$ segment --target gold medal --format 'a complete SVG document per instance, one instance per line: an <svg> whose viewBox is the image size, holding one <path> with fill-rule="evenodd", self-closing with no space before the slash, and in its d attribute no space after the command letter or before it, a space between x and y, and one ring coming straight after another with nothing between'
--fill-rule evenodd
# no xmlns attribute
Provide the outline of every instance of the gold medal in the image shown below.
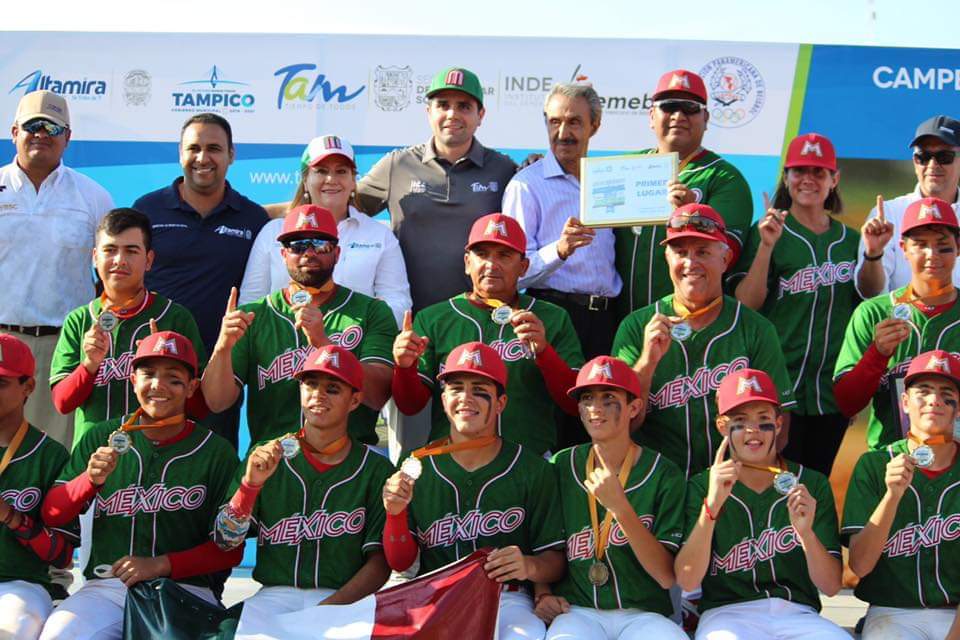
<svg viewBox="0 0 960 640"><path fill-rule="evenodd" d="M588 573L588 578L591 584L598 587L606 584L609 579L609 570L605 563L598 561L594 561L589 568Z"/></svg>

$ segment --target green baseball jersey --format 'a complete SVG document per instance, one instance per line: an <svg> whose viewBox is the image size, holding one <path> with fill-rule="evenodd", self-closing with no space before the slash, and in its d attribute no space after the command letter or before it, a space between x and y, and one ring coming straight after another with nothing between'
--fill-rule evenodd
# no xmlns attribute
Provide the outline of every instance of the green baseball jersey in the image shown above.
<svg viewBox="0 0 960 640"><path fill-rule="evenodd" d="M96 374L93 389L89 396L75 411L74 446L92 425L133 412L139 405L130 378L138 341L150 335L150 319L156 319L160 331L176 331L188 338L193 345L202 369L206 359L205 349L193 316L186 308L156 293L149 293L150 299L142 311L132 317L119 320L116 326L109 334L108 351ZM71 374L81 363L84 357L83 348L84 335L96 321L102 309L101 301L98 297L86 305L74 309L65 318L52 359L49 383L53 386Z"/></svg>
<svg viewBox="0 0 960 640"><path fill-rule="evenodd" d="M791 383L775 329L768 320L731 297L725 296L719 316L710 325L692 333L685 341L673 341L655 370L647 403L647 412L643 425L633 434L638 442L662 453L678 465L688 477L708 467L722 439L715 425L717 411L715 396L720 382L727 374L746 368L753 368L768 372L779 390L782 408L789 411L795 404ZM676 315L670 294L650 306L632 313L621 323L614 340L612 355L634 366L642 353L644 328L654 313Z"/></svg>
<svg viewBox="0 0 960 640"><path fill-rule="evenodd" d="M717 516L711 546L711 561L701 584L703 594L699 605L701 613L715 607L769 598L779 598L810 606L819 611L821 607L818 590L811 580L802 545L790 521L786 496L780 494L771 486L759 494L738 481ZM813 532L829 553L839 559L841 554L836 507L829 482L823 474L788 461L787 468L796 475L817 502L813 526ZM685 542L695 526L708 491L709 471L705 470L691 478L687 488Z"/></svg>
<svg viewBox="0 0 960 640"><path fill-rule="evenodd" d="M598 587L590 583L588 576L589 567L595 562L595 539L589 512L588 493L584 485L588 453L592 445L585 444L559 452L553 457L558 483L566 538L567 574L552 590L573 605L603 609L636 609L655 612L668 616L672 615L673 609L668 590L663 589L642 567L619 524L614 520L610 528L604 561L610 569L610 577L606 584ZM660 454L650 449L643 448L625 483L625 493L636 514L649 531L672 553L677 552L683 533L684 477L677 466ZM597 509L599 523L603 522L606 511L598 502Z"/></svg>
<svg viewBox="0 0 960 640"><path fill-rule="evenodd" d="M889 535L879 559L871 572L862 578L855 590L855 596L871 605L904 608L956 607L960 599L960 496L956 488L960 485L960 465L954 464L935 478L929 479L919 468L915 472L910 485L899 502ZM850 479L844 505L843 524L841 532L844 543L849 545L849 538L863 529L886 492L885 476L887 463L897 455L908 453L907 440L899 440L879 451L868 451L860 457Z"/></svg>
<svg viewBox="0 0 960 640"><path fill-rule="evenodd" d="M429 572L467 556L478 548L517 545L526 556L551 549L562 550L564 542L562 517L553 469L547 461L515 444L502 439L500 452L490 463L473 471L466 471L447 454L423 458L423 473L415 484L413 499L408 506L410 528L418 540L420 551L420 575Z"/></svg>
<svg viewBox="0 0 960 640"><path fill-rule="evenodd" d="M265 586L288 586L307 589L323 588L340 589L364 565L366 553L382 548L382 536L385 519L382 497L384 484L394 471L390 461L353 439L351 450L341 463L322 471L317 470L303 454L282 461L272 476L266 481L254 508L248 535L257 539L257 558L252 578ZM240 485L247 466L243 463L238 469L224 502L228 501Z"/></svg>
<svg viewBox="0 0 960 640"><path fill-rule="evenodd" d="M414 318L414 330L418 335L428 337L429 341L419 363L420 377L433 391L431 440L449 435L450 425L440 400L441 387L435 381L449 353L459 345L473 341L483 342L498 352L508 369L507 395L509 400L500 421L500 435L539 454L554 448L557 442L556 425L562 413L549 394L543 376L534 359L525 358L527 347L516 338L512 325L498 325L492 320L490 307L478 307L468 300L465 293L422 310ZM522 294L515 308L533 312L544 324L547 339L562 359L572 368L579 368L585 362L579 342L568 313L559 306Z"/></svg>
<svg viewBox="0 0 960 640"><path fill-rule="evenodd" d="M929 318L911 304L910 336L896 347L888 362L886 373L882 376L869 408L867 432L867 444L872 449L879 449L903 437L908 429L907 418L900 413L900 395L904 389L903 380L912 357L936 348L960 354L960 331L956 330L960 322L960 305L955 302L952 306L933 318ZM849 322L836 363L834 375L836 379L855 367L874 339L874 327L880 321L891 317L896 300L904 296L905 287L865 301L854 312Z"/></svg>
<svg viewBox="0 0 960 640"><path fill-rule="evenodd" d="M200 425L188 422L189 431L162 445L156 445L140 431L129 432L133 442L130 450L120 456L116 467L92 501L93 521L91 556L84 573L87 579L95 579L94 568L100 565L110 565L125 555L156 557L167 553L188 550L209 540L216 514L238 464L236 453L227 441ZM106 446L111 433L120 427L122 417L93 425L75 446L69 460L60 473L57 483L69 482L86 471L90 457L100 446ZM185 583L208 587L212 586L207 576L202 575L184 579Z"/></svg>
<svg viewBox="0 0 960 640"><path fill-rule="evenodd" d="M0 498L13 508L37 521L41 521L40 510L43 499L48 491L54 484L69 456L63 446L36 428L31 425L9 465L0 477ZM8 527L0 526L0 583L21 580L41 585L53 596L55 592L50 580L49 565L38 557L32 549L21 544ZM76 519L68 527L54 528L74 545L79 545L79 523ZM8 447L0 447L0 458L6 453Z"/></svg>
<svg viewBox="0 0 960 640"><path fill-rule="evenodd" d="M787 216L783 232L772 254L767 278L768 295L760 312L773 323L778 334L797 403L796 412L805 415L821 415L839 412L832 390L834 365L842 343L846 324L861 299L855 288L854 274L859 248L859 234L837 220L831 220L829 229L825 233L817 234L798 222L794 216ZM756 224L750 228L743 253L728 279L731 289L737 285L750 269L760 243L760 236Z"/></svg>
<svg viewBox="0 0 960 640"><path fill-rule="evenodd" d="M302 367L309 353L313 351L304 333L295 327L295 314L280 290L239 308L255 313L254 321L232 350L232 362L235 379L240 386L247 385L247 417L252 442L271 439L299 429L303 424L298 383L294 376ZM325 332L330 341L352 352L361 362L393 365L392 345L397 333L397 325L390 308L381 301L339 285L333 296L318 308L323 314ZM376 444L378 440L375 430L378 412L362 403L349 417L349 433L364 443Z"/></svg>
<svg viewBox="0 0 960 640"><path fill-rule="evenodd" d="M648 305L670 293L673 289L661 241L666 238L666 225L629 227L616 229L616 265L624 284L619 300L620 311L623 316ZM719 212L724 220L728 234L742 246L753 217L753 206L749 185L737 168L712 151L704 150L678 172L678 179L694 193L697 203L709 205ZM639 153L655 153L657 149L648 149Z"/></svg>

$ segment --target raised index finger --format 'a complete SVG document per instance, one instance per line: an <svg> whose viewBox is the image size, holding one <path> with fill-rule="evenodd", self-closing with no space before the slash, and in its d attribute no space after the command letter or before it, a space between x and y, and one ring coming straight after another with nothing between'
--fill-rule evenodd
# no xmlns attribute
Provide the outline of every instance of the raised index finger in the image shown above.
<svg viewBox="0 0 960 640"><path fill-rule="evenodd" d="M714 464L718 465L723 462L729 445L729 436L724 436L715 456Z"/></svg>
<svg viewBox="0 0 960 640"><path fill-rule="evenodd" d="M769 198L769 195L765 192L763 192L764 207L764 211L768 211L772 208L771 202Z"/></svg>
<svg viewBox="0 0 960 640"><path fill-rule="evenodd" d="M159 329L158 324L155 318L150 318L149 323L151 335L159 332Z"/></svg>
<svg viewBox="0 0 960 640"><path fill-rule="evenodd" d="M404 313L402 330L406 332L407 331L412 331L412 311L407 309Z"/></svg>
<svg viewBox="0 0 960 640"><path fill-rule="evenodd" d="M237 309L238 291L236 287L231 287L231 290L227 305L226 312L229 313L234 311Z"/></svg>
<svg viewBox="0 0 960 640"><path fill-rule="evenodd" d="M884 208L884 203L882 195L877 194L877 208L878 212L877 219L882 223L886 224Z"/></svg>

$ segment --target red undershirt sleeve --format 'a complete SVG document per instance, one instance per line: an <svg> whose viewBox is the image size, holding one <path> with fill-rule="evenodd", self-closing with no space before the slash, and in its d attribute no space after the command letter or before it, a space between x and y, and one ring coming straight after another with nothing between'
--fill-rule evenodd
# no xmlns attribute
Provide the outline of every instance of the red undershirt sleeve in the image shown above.
<svg viewBox="0 0 960 640"><path fill-rule="evenodd" d="M21 520L19 526L12 531L20 544L32 550L37 557L57 568L66 568L72 561L74 546L62 533L46 528L38 521L26 514L20 513Z"/></svg>
<svg viewBox="0 0 960 640"><path fill-rule="evenodd" d="M431 390L421 381L417 368L413 366L405 368L394 366L391 387L392 397L399 410L406 415L414 415L423 409L431 397Z"/></svg>
<svg viewBox="0 0 960 640"><path fill-rule="evenodd" d="M179 580L199 575L204 575L233 568L241 562L243 557L244 546L242 545L228 551L221 550L211 539L201 544L185 551L167 553L171 568L170 579Z"/></svg>
<svg viewBox="0 0 960 640"><path fill-rule="evenodd" d="M185 403L185 413L194 420L201 420L207 417L211 413L205 401L201 388L199 386L195 392Z"/></svg>
<svg viewBox="0 0 960 640"><path fill-rule="evenodd" d="M100 488L92 483L87 473L83 472L68 483L55 486L48 491L41 508L41 515L44 523L49 526L60 527L67 525L81 513Z"/></svg>
<svg viewBox="0 0 960 640"><path fill-rule="evenodd" d="M52 400L54 405L58 412L65 415L73 411L83 404L93 391L96 376L88 371L84 365L80 363L74 371L54 385L51 390Z"/></svg>
<svg viewBox="0 0 960 640"><path fill-rule="evenodd" d="M383 539L384 554L390 568L396 571L404 571L410 567L416 558L418 550L418 546L409 529L407 511L405 510L397 515L387 514L384 528Z"/></svg>
<svg viewBox="0 0 960 640"><path fill-rule="evenodd" d="M868 348L854 368L843 374L834 383L833 388L834 394L838 407L845 417L852 417L869 404L880 385L880 381L887 368L888 356L883 356L878 350L874 342Z"/></svg>
<svg viewBox="0 0 960 640"><path fill-rule="evenodd" d="M548 344L544 350L538 355L535 362L544 378L549 394L565 413L572 415L578 415L578 405L566 392L575 385L577 373L561 358L552 345Z"/></svg>

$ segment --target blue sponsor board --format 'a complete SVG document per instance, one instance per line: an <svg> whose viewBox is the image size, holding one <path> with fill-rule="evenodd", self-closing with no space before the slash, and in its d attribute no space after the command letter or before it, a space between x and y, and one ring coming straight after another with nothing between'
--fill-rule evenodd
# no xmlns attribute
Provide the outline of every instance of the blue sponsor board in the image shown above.
<svg viewBox="0 0 960 640"><path fill-rule="evenodd" d="M908 147L917 124L934 115L945 114L960 118L960 50L833 46L814 46L812 54L800 129L801 133L813 131L826 135L834 142L840 156L847 158L882 159L907 159L910 153Z"/></svg>

